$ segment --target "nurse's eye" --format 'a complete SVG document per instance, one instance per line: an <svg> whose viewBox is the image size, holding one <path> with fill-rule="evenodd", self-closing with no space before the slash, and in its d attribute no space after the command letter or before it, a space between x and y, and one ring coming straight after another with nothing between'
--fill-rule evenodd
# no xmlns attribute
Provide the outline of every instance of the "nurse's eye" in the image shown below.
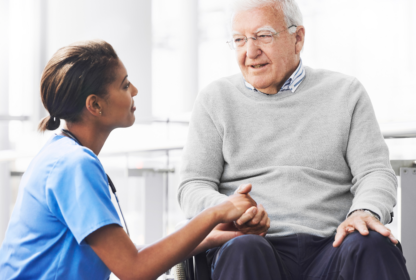
<svg viewBox="0 0 416 280"><path fill-rule="evenodd" d="M130 87L131 83L129 82L125 85L124 89L128 89Z"/></svg>

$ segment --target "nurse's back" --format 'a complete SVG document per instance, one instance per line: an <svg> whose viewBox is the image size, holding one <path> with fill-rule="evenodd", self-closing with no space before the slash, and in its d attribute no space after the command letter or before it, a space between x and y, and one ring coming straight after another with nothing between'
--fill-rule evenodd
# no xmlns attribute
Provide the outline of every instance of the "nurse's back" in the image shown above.
<svg viewBox="0 0 416 280"><path fill-rule="evenodd" d="M107 279L110 273L108 269L91 248L85 242L85 237L104 224L120 224L116 211L112 205L105 173L98 159L92 151L77 144L73 139L59 135L52 137L33 160L22 178L16 203L3 244L0 250L0 279Z"/></svg>

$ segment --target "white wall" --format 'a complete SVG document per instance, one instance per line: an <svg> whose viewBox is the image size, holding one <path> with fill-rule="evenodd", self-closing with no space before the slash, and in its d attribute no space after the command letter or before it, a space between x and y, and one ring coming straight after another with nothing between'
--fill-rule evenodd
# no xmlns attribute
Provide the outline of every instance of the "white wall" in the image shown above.
<svg viewBox="0 0 416 280"><path fill-rule="evenodd" d="M48 59L60 48L76 41L94 39L103 39L112 45L125 65L131 82L138 88L139 92L135 102L137 109L135 114L137 119L149 119L152 114L152 70L151 53L152 49L151 0L120 0L116 1L104 0L74 0L60 1L48 0L48 17L47 32L48 36L47 53Z"/></svg>

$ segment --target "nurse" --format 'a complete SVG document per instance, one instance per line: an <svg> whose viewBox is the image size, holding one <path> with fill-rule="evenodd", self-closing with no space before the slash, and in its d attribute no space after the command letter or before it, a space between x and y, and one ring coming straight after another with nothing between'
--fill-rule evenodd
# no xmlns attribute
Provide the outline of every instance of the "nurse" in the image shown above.
<svg viewBox="0 0 416 280"><path fill-rule="evenodd" d="M33 160L22 178L18 196L0 253L0 279L108 279L111 271L121 279L154 279L174 265L187 257L224 243L241 233L225 230L227 224L238 219L243 222L252 218L257 211L255 203L250 196L251 185L241 186L236 194L232 195L223 203L203 211L180 230L152 245L138 251L124 230L119 217L111 201L108 178L97 156L112 130L121 127L129 127L135 122L133 97L139 92L129 81L126 69L110 44L103 41L86 41L73 44L58 50L44 69L41 81L41 96L43 104L50 115L42 120L39 126L39 131L56 130L60 125L60 119L65 119L65 130L50 139Z"/></svg>

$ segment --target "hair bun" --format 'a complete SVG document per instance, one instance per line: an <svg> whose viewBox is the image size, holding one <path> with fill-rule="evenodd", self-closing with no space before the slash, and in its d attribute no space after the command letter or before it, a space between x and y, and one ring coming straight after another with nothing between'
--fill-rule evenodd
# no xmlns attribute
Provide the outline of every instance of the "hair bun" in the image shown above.
<svg viewBox="0 0 416 280"><path fill-rule="evenodd" d="M44 118L43 118L40 123L38 127L38 130L42 132L43 132L46 130L56 130L60 125L60 119L56 117L48 116Z"/></svg>
<svg viewBox="0 0 416 280"><path fill-rule="evenodd" d="M50 116L46 126L46 129L51 130L57 130L55 129L59 128L60 124L60 119L56 117Z"/></svg>

